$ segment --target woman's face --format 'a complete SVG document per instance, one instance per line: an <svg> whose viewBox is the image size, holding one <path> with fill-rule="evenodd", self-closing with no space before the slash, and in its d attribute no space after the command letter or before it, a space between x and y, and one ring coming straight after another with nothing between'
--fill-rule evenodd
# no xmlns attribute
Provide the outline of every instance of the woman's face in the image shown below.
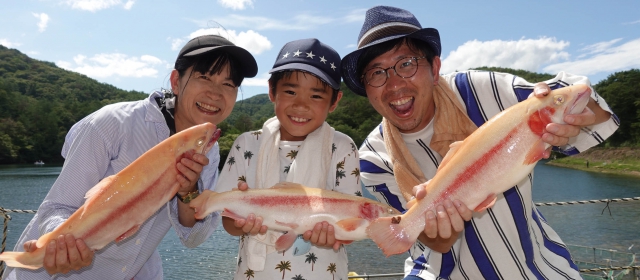
<svg viewBox="0 0 640 280"><path fill-rule="evenodd" d="M201 73L193 70L193 66L187 69L184 76L180 78L177 70L173 70L171 77L171 82L172 88L176 96L176 108L175 115L176 131L180 131L195 125L201 124L207 122L217 125L229 116L234 106L237 97L238 85L234 84L231 78L229 65L227 64L219 74Z"/></svg>

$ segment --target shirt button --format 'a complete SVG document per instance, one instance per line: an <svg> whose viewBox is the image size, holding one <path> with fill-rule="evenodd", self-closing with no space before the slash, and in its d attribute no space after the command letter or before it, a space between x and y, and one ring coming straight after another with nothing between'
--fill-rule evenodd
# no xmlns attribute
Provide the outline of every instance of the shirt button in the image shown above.
<svg viewBox="0 0 640 280"><path fill-rule="evenodd" d="M125 265L122 269L122 272L125 272L126 271L126 267Z"/></svg>
<svg viewBox="0 0 640 280"><path fill-rule="evenodd" d="M141 240L139 239L136 240L136 245L140 245L141 244Z"/></svg>

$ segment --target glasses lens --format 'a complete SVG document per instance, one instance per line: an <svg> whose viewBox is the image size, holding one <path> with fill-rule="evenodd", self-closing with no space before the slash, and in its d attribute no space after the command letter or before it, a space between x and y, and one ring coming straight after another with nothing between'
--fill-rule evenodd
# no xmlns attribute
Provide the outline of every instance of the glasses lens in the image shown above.
<svg viewBox="0 0 640 280"><path fill-rule="evenodd" d="M407 78L411 77L416 73L417 67L417 60L416 60L412 57L408 57L399 60L394 67L397 74L403 78Z"/></svg>
<svg viewBox="0 0 640 280"><path fill-rule="evenodd" d="M379 87L383 85L386 81L387 77L386 70L383 70L385 69L378 67L376 67L371 69L366 72L365 77L366 80L369 85L375 87Z"/></svg>

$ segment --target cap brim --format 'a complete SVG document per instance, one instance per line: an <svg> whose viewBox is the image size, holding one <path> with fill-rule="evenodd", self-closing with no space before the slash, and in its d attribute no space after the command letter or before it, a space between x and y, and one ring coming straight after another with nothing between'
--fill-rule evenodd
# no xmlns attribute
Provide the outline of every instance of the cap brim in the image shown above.
<svg viewBox="0 0 640 280"><path fill-rule="evenodd" d="M316 76L320 79L328 84L334 89L340 89L340 81L334 81L323 71L313 66L307 64L301 63L289 63L278 67L274 68L269 71L269 74L289 70L300 70L311 73ZM338 71L340 70L335 70Z"/></svg>
<svg viewBox="0 0 640 280"><path fill-rule="evenodd" d="M360 48L346 55L341 62L341 74L346 85L356 94L367 97L366 92L360 78L356 76L358 60L361 54L369 48L375 45L392 40L404 37L415 38L427 42L434 50L437 56L440 56L441 52L439 45L440 40L438 32L435 28L426 28L407 34L402 34L385 37L371 42Z"/></svg>
<svg viewBox="0 0 640 280"><path fill-rule="evenodd" d="M200 48L186 53L182 56L193 56L203 54L211 51L218 50L222 50L229 53L232 56L240 63L241 71L244 77L251 78L257 75L258 68L257 63L254 57L248 51L243 48L237 46L227 45L222 46L215 46Z"/></svg>

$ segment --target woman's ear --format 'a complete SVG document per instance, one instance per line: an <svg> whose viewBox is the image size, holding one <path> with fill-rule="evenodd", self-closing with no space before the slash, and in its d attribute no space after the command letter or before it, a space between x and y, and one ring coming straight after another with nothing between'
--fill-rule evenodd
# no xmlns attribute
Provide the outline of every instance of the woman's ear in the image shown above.
<svg viewBox="0 0 640 280"><path fill-rule="evenodd" d="M331 113L335 110L338 104L338 103L341 99L343 95L343 92L338 90L337 95L335 102L330 106L329 111Z"/></svg>
<svg viewBox="0 0 640 280"><path fill-rule="evenodd" d="M174 69L171 73L170 80L172 92L176 95L179 95L179 88L180 90L179 84L180 76L178 71Z"/></svg>

